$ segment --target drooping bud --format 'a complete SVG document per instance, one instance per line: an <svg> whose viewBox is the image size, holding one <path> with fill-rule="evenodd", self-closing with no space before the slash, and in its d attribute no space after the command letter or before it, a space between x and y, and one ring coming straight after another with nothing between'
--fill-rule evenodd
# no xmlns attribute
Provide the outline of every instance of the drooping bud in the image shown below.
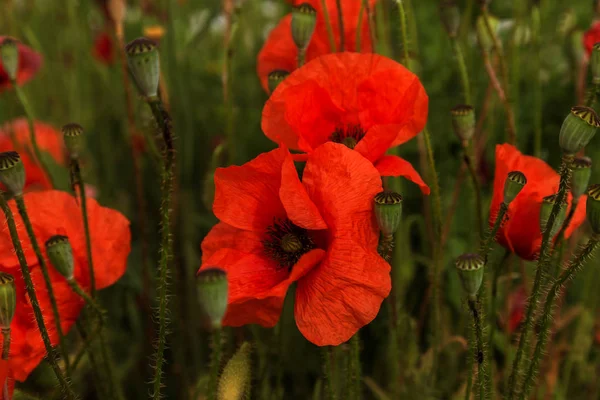
<svg viewBox="0 0 600 400"><path fill-rule="evenodd" d="M479 43L482 49L485 53L489 53L492 49L494 44L494 37L490 35L483 15L480 15L476 22L476 30ZM492 35L497 35L497 30L499 23L498 19L493 16L489 16L489 22L491 29Z"/></svg>
<svg viewBox="0 0 600 400"><path fill-rule="evenodd" d="M217 267L210 267L199 272L197 277L198 291L198 296L201 308L207 320L207 325L212 329L219 329L227 309L228 295L228 284L227 275L225 271Z"/></svg>
<svg viewBox="0 0 600 400"><path fill-rule="evenodd" d="M458 32L460 25L460 12L455 0L444 0L440 2L440 13L442 22L447 33L450 38L457 38Z"/></svg>
<svg viewBox="0 0 600 400"><path fill-rule="evenodd" d="M509 204L514 200L521 191L527 182L527 178L522 172L518 171L509 172L504 186L504 203Z"/></svg>
<svg viewBox="0 0 600 400"><path fill-rule="evenodd" d="M4 184L9 193L14 196L18 196L22 194L26 178L25 168L18 152L13 151L9 151L0 153L0 183Z"/></svg>
<svg viewBox="0 0 600 400"><path fill-rule="evenodd" d="M595 43L592 52L590 62L590 67L592 74L592 81L594 85L600 85L600 43Z"/></svg>
<svg viewBox="0 0 600 400"><path fill-rule="evenodd" d="M65 144L71 158L75 159L79 158L83 148L83 130L82 126L76 123L70 123L62 126L62 131L64 139Z"/></svg>
<svg viewBox="0 0 600 400"><path fill-rule="evenodd" d="M481 286L483 280L485 261L483 257L476 253L469 253L461 255L456 261L455 265L458 271L465 292L471 297L476 296Z"/></svg>
<svg viewBox="0 0 600 400"><path fill-rule="evenodd" d="M588 197L586 203L586 215L594 233L596 234L600 234L600 184L595 184L590 186L587 192Z"/></svg>
<svg viewBox="0 0 600 400"><path fill-rule="evenodd" d="M572 179L571 184L571 191L575 199L579 198L580 196L584 194L588 187L589 181L591 174L592 160L586 156L581 157L576 157L572 163L573 171Z"/></svg>
<svg viewBox="0 0 600 400"><path fill-rule="evenodd" d="M572 108L570 113L565 119L562 125L559 137L560 148L567 154L575 154L585 147L591 141L600 125L600 120L595 112L592 108L583 106L577 106Z"/></svg>
<svg viewBox="0 0 600 400"><path fill-rule="evenodd" d="M127 63L132 77L141 95L147 97L153 97L157 96L160 73L160 67L159 54L155 42L143 37L134 40L126 45Z"/></svg>
<svg viewBox="0 0 600 400"><path fill-rule="evenodd" d="M19 63L19 57L18 42L14 39L10 37L6 37L0 44L0 60L5 71L10 80L12 81L16 80Z"/></svg>
<svg viewBox="0 0 600 400"><path fill-rule="evenodd" d="M268 74L268 86L270 93L273 93L279 84L285 80L289 74L289 72L284 70L275 70Z"/></svg>
<svg viewBox="0 0 600 400"><path fill-rule="evenodd" d="M45 242L46 252L51 263L56 270L64 277L68 280L73 279L74 269L74 259L71 245L68 236L56 235L50 238Z"/></svg>
<svg viewBox="0 0 600 400"><path fill-rule="evenodd" d="M551 213L553 207L556 202L557 194L548 196L543 199L540 211L540 227L542 234L546 229L547 223ZM557 234L565 220L567 211L566 202L564 202L561 206L559 211L556 217L550 233L550 238L552 238Z"/></svg>
<svg viewBox="0 0 600 400"><path fill-rule="evenodd" d="M224 368L219 381L218 390L218 400L240 400L244 398L248 387L251 382L251 347L248 342L244 342L240 348L228 362Z"/></svg>
<svg viewBox="0 0 600 400"><path fill-rule="evenodd" d="M377 222L381 231L384 236L389 236L394 234L400 225L402 213L402 196L396 192L388 191L384 191L377 194L374 198L374 209Z"/></svg>
<svg viewBox="0 0 600 400"><path fill-rule="evenodd" d="M476 121L474 109L471 105L459 105L454 107L451 111L452 123L455 133L461 141L465 142L469 141L473 137L475 130Z"/></svg>
<svg viewBox="0 0 600 400"><path fill-rule="evenodd" d="M13 276L4 272L0 272L0 329L9 329L15 313L16 303L16 290Z"/></svg>
<svg viewBox="0 0 600 400"><path fill-rule="evenodd" d="M291 29L292 37L298 49L305 50L309 44L316 26L316 11L309 3L303 3L292 8Z"/></svg>

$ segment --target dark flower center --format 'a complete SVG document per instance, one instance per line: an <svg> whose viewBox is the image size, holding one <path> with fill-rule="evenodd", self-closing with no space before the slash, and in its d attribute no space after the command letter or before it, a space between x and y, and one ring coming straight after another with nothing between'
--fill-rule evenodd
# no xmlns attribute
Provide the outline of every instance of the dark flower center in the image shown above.
<svg viewBox="0 0 600 400"><path fill-rule="evenodd" d="M274 260L282 268L286 268L291 269L304 254L316 247L313 241L306 230L295 225L291 221L276 219L271 226L267 227L267 238L262 241L264 248L265 254Z"/></svg>
<svg viewBox="0 0 600 400"><path fill-rule="evenodd" d="M350 148L350 149L354 149L358 142L364 137L366 133L364 129L359 125L349 125L343 126L338 126L331 135L330 140L334 142L343 144Z"/></svg>

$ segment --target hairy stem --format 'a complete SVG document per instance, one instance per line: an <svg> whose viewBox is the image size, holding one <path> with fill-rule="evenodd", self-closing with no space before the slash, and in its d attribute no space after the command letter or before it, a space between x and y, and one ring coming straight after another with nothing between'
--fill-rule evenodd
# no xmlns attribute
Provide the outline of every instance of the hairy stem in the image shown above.
<svg viewBox="0 0 600 400"><path fill-rule="evenodd" d="M508 210L508 204L502 202L492 228L488 230L485 236L482 240L479 252L484 258L487 263L487 258L491 249L491 243L495 238L504 220Z"/></svg>
<svg viewBox="0 0 600 400"><path fill-rule="evenodd" d="M469 173L473 186L473 190L475 194L476 204L476 211L477 229L479 236L479 238L483 238L483 216L482 218L483 210L481 194L481 190L477 173L473 164L473 158L468 152L468 146L465 142L464 149L464 161Z"/></svg>
<svg viewBox="0 0 600 400"><path fill-rule="evenodd" d="M2 331L3 338L2 355L2 360L8 360L9 358L10 347L11 339L11 331L10 327L6 328L3 328Z"/></svg>
<svg viewBox="0 0 600 400"><path fill-rule="evenodd" d="M476 349L475 357L478 369L477 384L480 394L478 399L482 400L491 398L488 375L489 375L487 348L486 343L483 338L483 334L484 330L483 326L484 322L484 317L481 308L475 299L468 299L468 303L473 319L473 325L475 336L475 351Z"/></svg>
<svg viewBox="0 0 600 400"><path fill-rule="evenodd" d="M217 400L217 389L218 385L220 368L222 356L222 346L221 329L216 329L212 332L211 339L211 345L212 351L210 363L210 372L209 379L207 396L207 400Z"/></svg>
<svg viewBox="0 0 600 400"><path fill-rule="evenodd" d="M408 39L407 26L406 13L403 0L399 0L396 2L398 7L400 20L400 26L402 49L402 63L406 68L410 68L409 65L409 52Z"/></svg>
<svg viewBox="0 0 600 400"><path fill-rule="evenodd" d="M456 38L451 38L452 49L456 60L460 78L464 99L465 104L470 105L471 103L471 93L468 73L462 49L459 40Z"/></svg>

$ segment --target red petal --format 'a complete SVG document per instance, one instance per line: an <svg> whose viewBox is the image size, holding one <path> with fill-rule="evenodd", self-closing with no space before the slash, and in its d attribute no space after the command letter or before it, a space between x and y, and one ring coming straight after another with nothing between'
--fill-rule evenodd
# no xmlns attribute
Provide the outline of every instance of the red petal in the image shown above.
<svg viewBox="0 0 600 400"><path fill-rule="evenodd" d="M263 252L264 246L262 243L265 237L263 232L258 233L239 229L222 222L215 225L204 239L202 243L202 260L203 264L216 253L220 250L225 249L235 249L244 253L250 253L259 254Z"/></svg>
<svg viewBox="0 0 600 400"><path fill-rule="evenodd" d="M579 200L570 224L565 230L565 237L569 238L573 233L586 219L586 209L587 195L583 195Z"/></svg>
<svg viewBox="0 0 600 400"><path fill-rule="evenodd" d="M27 46L21 43L18 44L19 58L19 62L17 74L17 84L22 85L32 79L33 77L42 66L42 56ZM11 83L0 61L0 91L11 87ZM0 45L6 38L6 36L0 36Z"/></svg>
<svg viewBox="0 0 600 400"><path fill-rule="evenodd" d="M377 125L370 128L365 135L357 144L354 149L370 161L375 164L376 161L383 156L391 146L396 137L397 131L397 127L394 125Z"/></svg>
<svg viewBox="0 0 600 400"><path fill-rule="evenodd" d="M409 162L397 156L393 156L385 156L378 160L375 166L382 176L401 176L413 182L419 186L423 194L428 195L430 194L430 189L417 172Z"/></svg>

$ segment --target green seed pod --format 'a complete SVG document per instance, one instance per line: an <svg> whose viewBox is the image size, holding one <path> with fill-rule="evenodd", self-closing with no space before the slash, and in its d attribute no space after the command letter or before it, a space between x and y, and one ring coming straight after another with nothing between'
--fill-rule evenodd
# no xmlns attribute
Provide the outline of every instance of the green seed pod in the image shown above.
<svg viewBox="0 0 600 400"><path fill-rule="evenodd" d="M509 172L504 186L504 203L509 204L514 200L524 187L527 182L527 178L522 172L518 171Z"/></svg>
<svg viewBox="0 0 600 400"><path fill-rule="evenodd" d="M460 25L460 12L455 0L444 0L440 2L440 13L442 22L447 33L450 38L457 38L458 32Z"/></svg>
<svg viewBox="0 0 600 400"><path fill-rule="evenodd" d="M18 42L14 39L10 37L6 37L0 45L0 58L3 67L7 75L12 82L16 80L19 63L19 57Z"/></svg>
<svg viewBox="0 0 600 400"><path fill-rule="evenodd" d="M46 248L46 252L51 263L58 272L68 280L73 279L74 269L74 259L71 245L68 236L56 235L48 239L45 244Z"/></svg>
<svg viewBox="0 0 600 400"><path fill-rule="evenodd" d="M555 203L557 194L548 196L543 199L540 211L540 229L542 233L545 231L548 220ZM564 202L561 206L560 210L556 218L550 234L550 238L553 238L557 234L565 220L567 211L566 202Z"/></svg>
<svg viewBox="0 0 600 400"><path fill-rule="evenodd" d="M292 11L291 28L292 37L298 49L305 51L309 44L316 26L316 11L309 3L303 3L294 7Z"/></svg>
<svg viewBox="0 0 600 400"><path fill-rule="evenodd" d="M244 398L248 387L251 383L251 346L248 342L244 342L240 348L228 362L224 368L219 380L218 391L218 400L240 400Z"/></svg>
<svg viewBox="0 0 600 400"><path fill-rule="evenodd" d="M600 43L596 43L593 47L590 62L590 67L592 74L592 81L594 85L600 85Z"/></svg>
<svg viewBox="0 0 600 400"><path fill-rule="evenodd" d="M132 77L141 95L147 97L156 97L158 92L159 79L160 75L160 66L159 53L155 43L147 38L142 37L134 40L126 45L127 63Z"/></svg>
<svg viewBox="0 0 600 400"><path fill-rule="evenodd" d="M13 276L4 272L0 272L0 329L9 329L15 313L16 303L16 290Z"/></svg>
<svg viewBox="0 0 600 400"><path fill-rule="evenodd" d="M457 269L464 289L469 296L472 297L476 296L481 286L483 280L485 261L483 257L476 253L468 253L462 255L456 260L455 265Z"/></svg>
<svg viewBox="0 0 600 400"><path fill-rule="evenodd" d="M377 222L380 229L384 236L389 236L395 233L400 224L402 213L402 196L396 192L388 191L384 191L377 194L374 198L374 210Z"/></svg>
<svg viewBox="0 0 600 400"><path fill-rule="evenodd" d="M583 106L577 106L572 108L570 113L565 119L561 128L559 139L560 146L563 151L568 154L575 154L585 147L591 141L600 125L600 120L595 111L591 108Z"/></svg>
<svg viewBox="0 0 600 400"><path fill-rule="evenodd" d="M198 293L199 303L210 328L213 329L220 329L222 321L226 313L228 300L228 284L227 275L225 271L217 267L212 267L202 270L197 274Z"/></svg>
<svg viewBox="0 0 600 400"><path fill-rule="evenodd" d="M575 199L579 198L580 196L584 194L587 189L591 175L592 160L588 157L585 156L581 157L576 157L573 162L572 166L573 168L573 172L571 184L571 191Z"/></svg>
<svg viewBox="0 0 600 400"><path fill-rule="evenodd" d="M453 127L455 133L461 141L465 142L469 141L473 137L475 130L476 121L474 109L471 105L458 105L451 110L452 122Z"/></svg>
<svg viewBox="0 0 600 400"><path fill-rule="evenodd" d="M71 158L75 159L79 158L80 155L83 148L83 129L81 125L74 123L70 123L63 126L62 129L65 144Z"/></svg>
<svg viewBox="0 0 600 400"><path fill-rule="evenodd" d="M268 76L268 85L270 93L273 93L278 85L285 80L289 74L289 72L284 70L273 70Z"/></svg>
<svg viewBox="0 0 600 400"><path fill-rule="evenodd" d="M600 234L600 184L595 184L590 186L587 192L586 210L587 218L595 234Z"/></svg>
<svg viewBox="0 0 600 400"><path fill-rule="evenodd" d="M477 37L480 45L482 49L485 53L489 53L492 49L494 44L494 39L489 33L483 15L480 15L476 22L476 27ZM497 30L499 23L498 19L493 16L489 16L489 23L493 34L497 36Z"/></svg>
<svg viewBox="0 0 600 400"><path fill-rule="evenodd" d="M8 151L0 153L0 183L4 184L9 193L14 196L18 196L22 194L26 178L26 172L19 153L12 151Z"/></svg>

